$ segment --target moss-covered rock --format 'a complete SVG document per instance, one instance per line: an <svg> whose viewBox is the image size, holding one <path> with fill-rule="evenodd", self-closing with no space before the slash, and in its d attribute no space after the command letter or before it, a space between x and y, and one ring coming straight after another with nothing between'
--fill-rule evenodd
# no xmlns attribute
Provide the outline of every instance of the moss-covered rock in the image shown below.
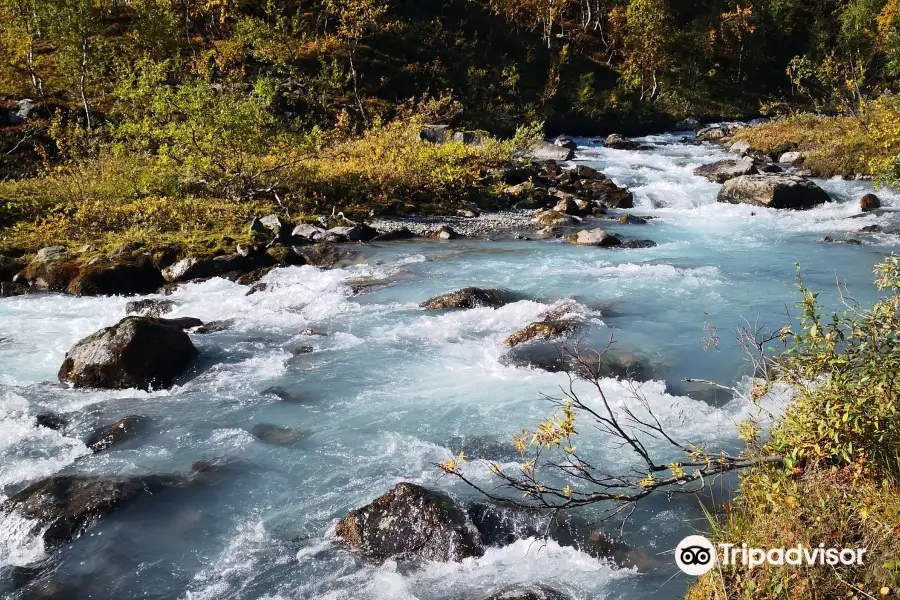
<svg viewBox="0 0 900 600"><path fill-rule="evenodd" d="M479 535L469 521L465 511L447 494L404 482L396 485L393 489L362 508L353 510L337 524L336 533L350 548L376 559L404 556L439 561L458 561L464 558L481 556L484 552Z"/></svg>
<svg viewBox="0 0 900 600"><path fill-rule="evenodd" d="M562 320L547 320L531 323L521 330L506 338L504 344L510 347L514 347L520 344L536 339L550 339L562 337L571 331L575 325L574 321Z"/></svg>
<svg viewBox="0 0 900 600"><path fill-rule="evenodd" d="M421 307L431 310L458 309L468 309L480 307L497 308L504 305L510 301L509 293L504 290L496 289L485 289L474 287L468 287L457 291L432 298L421 304Z"/></svg>

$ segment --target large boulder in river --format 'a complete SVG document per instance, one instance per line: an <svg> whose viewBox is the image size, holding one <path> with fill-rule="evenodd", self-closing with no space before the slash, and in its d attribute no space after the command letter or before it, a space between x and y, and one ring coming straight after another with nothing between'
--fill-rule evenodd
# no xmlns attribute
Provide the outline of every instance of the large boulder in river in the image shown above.
<svg viewBox="0 0 900 600"><path fill-rule="evenodd" d="M352 248L344 246L340 246L329 243L318 243L310 246L297 246L293 248L293 251L304 260L307 265L323 268L341 268L357 263L361 258L359 252Z"/></svg>
<svg viewBox="0 0 900 600"><path fill-rule="evenodd" d="M827 193L812 181L793 175L764 174L766 175L747 175L728 180L720 191L717 198L719 202L737 204L741 203L780 209L808 209L831 200Z"/></svg>
<svg viewBox="0 0 900 600"><path fill-rule="evenodd" d="M434 561L458 561L468 557L481 556L484 552L479 535L469 521L466 512L447 494L410 483L403 482L396 485L393 489L362 508L353 510L336 525L336 534L353 549L375 559L384 559L396 556L414 557Z"/></svg>
<svg viewBox="0 0 900 600"><path fill-rule="evenodd" d="M571 372L582 376L602 378L627 379L640 382L662 376L665 369L634 352L624 349L609 349L599 355L595 352L587 351L577 359L571 355L572 348L564 349L557 342L536 340L532 343L517 345L500 357L499 361L502 365L511 367L543 370L549 372Z"/></svg>
<svg viewBox="0 0 900 600"><path fill-rule="evenodd" d="M148 497L165 488L180 485L185 479L179 476L153 475L142 477L116 477L89 475L61 475L41 480L16 493L3 504L0 510L3 514L15 513L33 522L32 533L41 536L46 550L51 551L74 540L97 521L140 497Z"/></svg>
<svg viewBox="0 0 900 600"><path fill-rule="evenodd" d="M530 152L529 156L535 159L540 160L568 161L574 157L575 153L572 149L559 146L541 139Z"/></svg>
<svg viewBox="0 0 900 600"><path fill-rule="evenodd" d="M497 308L506 304L511 300L509 292L499 289L486 289L475 287L468 287L432 298L421 304L422 308L433 310L456 309L467 309L483 307Z"/></svg>
<svg viewBox="0 0 900 600"><path fill-rule="evenodd" d="M577 143L569 137L565 136L560 136L555 139L553 143L558 146L564 148L575 150L577 149Z"/></svg>
<svg viewBox="0 0 900 600"><path fill-rule="evenodd" d="M525 584L505 588L491 593L478 599L479 600L570 600L570 596L542 584Z"/></svg>
<svg viewBox="0 0 900 600"><path fill-rule="evenodd" d="M727 159L708 164L695 168L693 172L695 176L702 176L715 183L724 183L729 180L739 176L757 174L757 169L752 160L748 159Z"/></svg>
<svg viewBox="0 0 900 600"><path fill-rule="evenodd" d="M610 233L598 228L599 229L583 230L578 232L570 237L569 240L572 244L605 247L621 246L622 242L619 238Z"/></svg>
<svg viewBox="0 0 900 600"><path fill-rule="evenodd" d="M590 191L594 200L599 201L607 208L615 208L628 209L634 207L634 198L633 193L626 188L617 186L614 182L608 179L588 181L582 188Z"/></svg>
<svg viewBox="0 0 900 600"><path fill-rule="evenodd" d="M860 208L862 212L870 212L881 208L881 202L878 196L872 193L867 193L860 198Z"/></svg>
<svg viewBox="0 0 900 600"><path fill-rule="evenodd" d="M188 336L182 329L157 319L141 317L127 317L116 324L99 331L77 342L66 355L58 375L61 381L70 382L77 388L125 389L129 388L154 389L169 387L187 368L199 353Z"/></svg>
<svg viewBox="0 0 900 600"><path fill-rule="evenodd" d="M698 140L705 141L718 141L723 139L730 135L730 130L728 127L720 125L715 125L711 126L705 127L697 131L696 136Z"/></svg>
<svg viewBox="0 0 900 600"><path fill-rule="evenodd" d="M624 137L618 134L611 134L606 138L605 145L608 148L620 150L637 150L643 148L640 144Z"/></svg>
<svg viewBox="0 0 900 600"><path fill-rule="evenodd" d="M144 299L127 302L125 309L126 315L131 315L157 317L172 311L177 305L174 301L163 299Z"/></svg>

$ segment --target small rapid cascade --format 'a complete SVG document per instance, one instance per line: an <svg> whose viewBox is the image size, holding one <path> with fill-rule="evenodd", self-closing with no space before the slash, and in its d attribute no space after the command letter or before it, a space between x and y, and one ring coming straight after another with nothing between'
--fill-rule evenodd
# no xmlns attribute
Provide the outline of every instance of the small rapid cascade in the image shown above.
<svg viewBox="0 0 900 600"><path fill-rule="evenodd" d="M484 449L506 465L514 463L511 436L549 416L553 407L541 397L568 383L566 375L507 363L505 338L556 310L577 319L583 344L604 345L612 334L617 346L648 365L646 381L635 382L662 423L688 440L738 449L735 425L757 409L730 394L682 385L683 378L703 378L741 387L749 373L731 332L746 319L780 327L794 299L795 262L829 307L840 303L836 278L864 305L875 297L870 269L900 244L900 213L857 217L859 196L873 190L868 181L817 181L837 202L797 212L715 202L720 185L692 174L695 167L728 157L723 148L682 142L680 133L641 138L649 151L612 150L579 137L576 161L596 169L635 194L635 208L620 212L653 217L645 224L587 224L658 243L656 247L635 249L580 247L561 240L515 239L512 235L442 241L411 240L363 245L360 263L333 271L296 266L272 271L257 294L222 278L184 284L166 299L175 302L170 316L227 322L223 330L190 336L201 354L190 375L165 391L74 390L55 379L64 354L76 341L123 318L128 298L31 295L0 300L0 500L53 473L128 476L193 472L201 460L223 465L206 483L138 500L103 520L51 556L17 515L0 515L0 598L18 598L22 568L44 559L52 566L49 578L95 597L183 599L476 600L502 585L537 583L566 590L573 599L680 598L689 583L666 553L704 520L695 496L652 498L641 504L624 526L624 542L636 552L636 569L553 540L522 539L457 563L372 562L341 549L334 536L334 522L404 480L444 490L466 504L479 497L433 466L461 450ZM428 312L419 305L431 297L470 286L506 289L517 297L500 307ZM108 451L93 454L83 443L95 429L130 415L143 416L141 433ZM634 458L584 424L579 445L613 470L634 467ZM491 485L489 462L473 457L465 471L479 484ZM632 394L627 382L608 380L610 401L621 406ZM66 418L58 431L37 425L36 416L49 410ZM900 208L900 195L879 189L883 206ZM824 237L859 240L860 245L822 242ZM703 347L711 331L720 338L717 347ZM596 526L588 509L582 516L586 528ZM777 410L783 398L770 398L770 407ZM882 232L859 231L880 224Z"/></svg>

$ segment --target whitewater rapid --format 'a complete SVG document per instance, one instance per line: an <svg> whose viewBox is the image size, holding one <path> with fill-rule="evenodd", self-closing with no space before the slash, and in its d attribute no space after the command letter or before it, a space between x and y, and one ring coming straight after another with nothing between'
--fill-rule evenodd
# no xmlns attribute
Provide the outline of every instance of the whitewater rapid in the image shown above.
<svg viewBox="0 0 900 600"><path fill-rule="evenodd" d="M692 175L693 168L726 156L720 148L679 143L673 134L644 138L653 151L613 151L578 138L577 160L598 169L636 194L633 214L655 216L647 225L596 225L659 244L655 248L623 250L578 247L558 240L474 239L393 242L364 246L361 264L334 270L294 267L270 272L267 290L247 296L247 288L221 279L183 285L168 298L178 304L170 315L234 321L230 330L192 337L202 354L193 374L171 389L153 392L71 390L55 381L65 351L77 340L122 318L127 299L34 295L0 300L0 500L38 478L56 473L132 474L186 472L194 461L214 458L230 465L215 485L175 496L144 499L107 518L50 558L49 580L66 582L97 598L469 600L504 584L540 582L566 591L574 598L680 598L690 580L676 573L667 553L683 535L705 526L698 500L657 498L641 506L623 528L626 543L656 561L651 569L626 569L550 541L522 540L460 563L370 563L339 548L332 533L335 520L403 480L448 490L465 502L477 497L433 466L473 438L503 443L552 412L542 395L556 393L566 376L502 365L503 339L555 307L564 306L585 322L585 340L600 344L613 333L618 344L657 365L660 376L640 388L663 423L688 439L716 446L738 447L734 425L757 410L740 399L687 393L680 380L692 376L742 386L748 371L731 333L746 317L780 327L794 302L795 262L829 305L836 305L838 279L863 303L873 299L871 267L898 247L896 235L856 233L866 225L896 226L891 215L851 219L871 183L834 180L818 182L838 201L806 212L791 212L714 202L719 186ZM43 557L43 550L20 521L0 520L0 597L16 598L13 570ZM524 299L502 307L432 314L418 304L435 295L471 285L508 288ZM92 456L82 442L94 428L134 414L148 417L148 431L109 452ZM635 461L611 441L584 427L580 447L611 469L628 469ZM291 446L266 445L249 433L260 422L301 429L301 441ZM65 414L70 422L62 433L35 426L35 416L46 409ZM606 390L616 405L629 401L629 387L610 379ZM477 483L490 484L488 463L474 460L467 470ZM705 326L718 328L719 348L704 349ZM353 285L375 279L389 284L355 296ZM822 243L824 236L860 239L862 246ZM877 191L884 205L900 207L896 193ZM304 335L306 327L325 331L325 337ZM314 352L295 355L295 348L310 345Z"/></svg>

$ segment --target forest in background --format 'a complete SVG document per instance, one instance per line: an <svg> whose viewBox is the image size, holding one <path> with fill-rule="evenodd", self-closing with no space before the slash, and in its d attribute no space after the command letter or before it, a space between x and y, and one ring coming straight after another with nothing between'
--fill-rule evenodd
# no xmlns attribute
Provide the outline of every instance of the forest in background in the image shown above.
<svg viewBox="0 0 900 600"><path fill-rule="evenodd" d="M7 100L34 99L38 113L49 118L59 111L67 123L135 141L148 133L133 126L147 118L176 120L211 103L256 94L283 128L308 130L314 127L358 131L397 116L408 102L430 97L447 99L446 114L433 116L470 128L508 135L526 121L545 121L548 133L635 133L671 124L679 117L729 118L806 109L829 113L859 114L863 101L895 91L900 55L899 0L513 0L253 0L1 0L0 43L5 59L0 66L0 93ZM152 101L168 94L183 101L163 115Z"/></svg>
<svg viewBox="0 0 900 600"><path fill-rule="evenodd" d="M900 60L899 0L337 0L0 0L0 101L0 247L32 251L44 243L81 243L112 234L144 239L163 234L236 233L246 217L270 209L297 215L398 205L407 211L428 212L485 196L481 183L487 170L511 158L517 145L493 140L542 135L643 134L665 130L687 116L709 121L781 114L778 145L806 150L826 145L831 155L822 171L860 173L895 180L900 137L900 110L894 96ZM425 147L415 131L428 122L479 132L489 147ZM794 115L807 112L839 120L810 139L808 118Z"/></svg>

